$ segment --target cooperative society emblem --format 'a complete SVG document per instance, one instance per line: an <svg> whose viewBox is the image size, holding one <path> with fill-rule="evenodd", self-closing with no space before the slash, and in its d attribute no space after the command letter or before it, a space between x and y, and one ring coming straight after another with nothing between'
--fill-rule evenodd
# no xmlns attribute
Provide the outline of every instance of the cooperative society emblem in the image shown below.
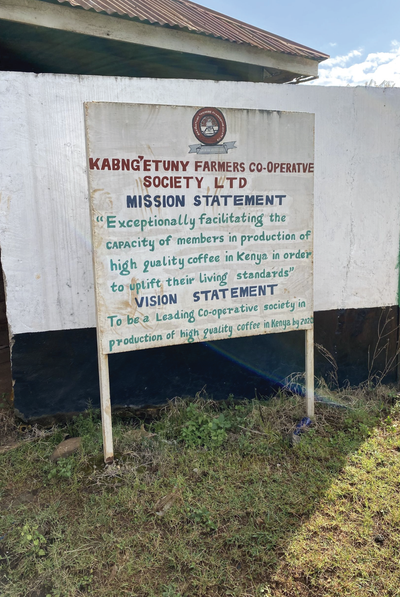
<svg viewBox="0 0 400 597"><path fill-rule="evenodd" d="M190 150L189 153L206 154L215 154L228 153L229 150L235 148L236 141L221 143L225 136L227 131L227 127L225 118L222 112L216 108L201 108L195 114L192 121L192 125L193 133L201 144L189 145Z"/></svg>

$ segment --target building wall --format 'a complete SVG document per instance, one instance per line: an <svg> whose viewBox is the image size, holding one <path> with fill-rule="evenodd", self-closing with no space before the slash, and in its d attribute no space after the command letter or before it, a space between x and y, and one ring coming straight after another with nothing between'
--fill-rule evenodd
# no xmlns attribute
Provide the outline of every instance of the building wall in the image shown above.
<svg viewBox="0 0 400 597"><path fill-rule="evenodd" d="M8 329L6 313L6 307L4 285L2 272L0 267L0 408L5 406L11 394L12 388L9 342ZM0 265L1 267L1 253L0 255Z"/></svg>
<svg viewBox="0 0 400 597"><path fill-rule="evenodd" d="M2 158L1 163L0 235L2 262L6 283L8 324L15 340L13 369L22 389L15 385L16 403L46 400L40 392L25 387L23 359L34 350L28 341L30 334L92 329L95 325L95 315L83 113L83 101L106 101L298 111L315 112L315 238L314 285L315 311L322 313L376 309L398 305L400 202L400 109L400 90L393 88L336 88L232 82L138 79L86 76L14 73L0 73L0 92L4 102L0 113ZM27 349L18 353L18 337ZM377 314L370 325L377 326Z"/></svg>

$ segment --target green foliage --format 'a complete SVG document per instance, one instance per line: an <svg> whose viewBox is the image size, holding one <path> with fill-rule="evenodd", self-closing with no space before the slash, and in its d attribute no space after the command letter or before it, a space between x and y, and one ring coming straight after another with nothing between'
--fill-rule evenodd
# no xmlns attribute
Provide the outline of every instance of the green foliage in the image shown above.
<svg viewBox="0 0 400 597"><path fill-rule="evenodd" d="M205 507L201 507L199 508L188 508L188 512L187 510L189 520L204 527L208 530L213 531L217 529L217 525L212 521L210 511Z"/></svg>
<svg viewBox="0 0 400 597"><path fill-rule="evenodd" d="M231 427L231 422L225 418L225 416L222 412L218 417L213 419L209 424L210 434L210 444L217 447L222 445L226 440L228 436L227 432Z"/></svg>
<svg viewBox="0 0 400 597"><path fill-rule="evenodd" d="M72 422L69 426L70 435L83 437L84 436L90 436L96 433L99 426L100 420L100 411L93 410L90 406L87 411L84 413L74 417Z"/></svg>
<svg viewBox="0 0 400 597"><path fill-rule="evenodd" d="M366 405L360 392L354 401L347 389L344 410L317 403L313 427L301 436L300 442L292 447L287 438L304 415L304 399L281 394L277 399L219 403L208 400L175 400L141 430L115 421L113 428L118 460L111 466L103 466L101 447L101 427L96 413L90 412L77 418L57 435L40 439L0 456L2 466L0 516L0 594L4 597L18 597L39 594L56 597L136 595L142 597L244 597L258 597L313 594L328 597L379 595L396 595L400 582L400 509L397 502L400 476L400 404L393 405L393 398L369 394ZM56 444L67 432L82 437L84 450L53 465L48 462Z"/></svg>
<svg viewBox="0 0 400 597"><path fill-rule="evenodd" d="M181 593L178 592L175 585L174 584L170 584L168 585L164 585L162 595L162 597L181 597Z"/></svg>
<svg viewBox="0 0 400 597"><path fill-rule="evenodd" d="M192 447L201 446L212 448L221 446L226 440L228 436L227 432L231 427L231 423L222 412L218 417L212 417L199 408L192 402L187 408L186 415L188 419L181 431L180 437L187 445Z"/></svg>
<svg viewBox="0 0 400 597"><path fill-rule="evenodd" d="M71 437L81 437L84 451L87 453L95 452L100 449L102 441L101 421L100 412L89 407L86 412L75 417L68 427L68 432Z"/></svg>
<svg viewBox="0 0 400 597"><path fill-rule="evenodd" d="M261 587L260 586L257 592L257 595L259 595L262 597L273 597L273 593L270 586L268 584L264 583Z"/></svg>
<svg viewBox="0 0 400 597"><path fill-rule="evenodd" d="M188 420L181 430L180 439L184 440L189 446L197 446L205 444L209 437L209 430L208 426L209 422L209 417L202 411L197 409L194 403L192 403L187 407L186 414Z"/></svg>
<svg viewBox="0 0 400 597"><path fill-rule="evenodd" d="M93 571L91 568L90 572L79 579L79 589L87 593L90 593L93 581Z"/></svg>
<svg viewBox="0 0 400 597"><path fill-rule="evenodd" d="M76 465L76 461L73 455L68 457L59 459L50 469L47 476L47 480L58 479L70 479L73 474Z"/></svg>
<svg viewBox="0 0 400 597"><path fill-rule="evenodd" d="M43 548L47 542L45 538L38 530L38 525L33 525L25 524L22 528L20 532L20 551L24 553L31 554L38 556L44 556L47 554Z"/></svg>

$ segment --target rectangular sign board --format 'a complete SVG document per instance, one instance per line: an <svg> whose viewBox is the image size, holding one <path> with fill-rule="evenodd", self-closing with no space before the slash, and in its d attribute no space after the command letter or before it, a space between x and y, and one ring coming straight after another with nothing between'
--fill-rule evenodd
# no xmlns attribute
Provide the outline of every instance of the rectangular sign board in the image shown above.
<svg viewBox="0 0 400 597"><path fill-rule="evenodd" d="M111 103L85 103L86 129L99 346L102 354L295 330L310 330L313 326L313 220L314 114L273 111Z"/></svg>

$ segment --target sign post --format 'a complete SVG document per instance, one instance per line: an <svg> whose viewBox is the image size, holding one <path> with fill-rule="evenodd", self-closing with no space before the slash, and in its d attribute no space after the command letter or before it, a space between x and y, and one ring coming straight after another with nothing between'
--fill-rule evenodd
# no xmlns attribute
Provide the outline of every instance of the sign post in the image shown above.
<svg viewBox="0 0 400 597"><path fill-rule="evenodd" d="M102 429L103 441L104 463L112 463L114 458L113 444L112 427L111 402L110 393L109 374L108 355L102 353L98 350L99 381L100 383L100 397L101 407ZM100 345L98 340L98 346Z"/></svg>
<svg viewBox="0 0 400 597"><path fill-rule="evenodd" d="M306 412L308 417L314 417L314 331L313 327L306 330L305 335L305 376Z"/></svg>
<svg viewBox="0 0 400 597"><path fill-rule="evenodd" d="M313 239L314 116L310 114L252 110L93 102L85 104L87 149L95 280L99 367L105 462L113 459L108 354L171 345L298 330L306 330L306 399L308 417L314 414L313 363Z"/></svg>

